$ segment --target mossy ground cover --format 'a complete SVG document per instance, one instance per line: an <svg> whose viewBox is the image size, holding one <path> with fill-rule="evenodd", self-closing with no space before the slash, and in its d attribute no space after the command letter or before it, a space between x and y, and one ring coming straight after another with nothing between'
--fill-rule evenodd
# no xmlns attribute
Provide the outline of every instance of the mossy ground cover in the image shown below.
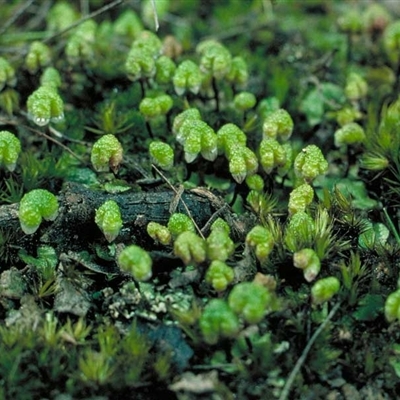
<svg viewBox="0 0 400 400"><path fill-rule="evenodd" d="M217 2L160 0L135 2L118 0L112 2L92 1L7 1L1 8L0 33L0 399L133 398L214 399L400 399L399 269L400 261L399 205L400 185L399 130L400 10L394 2L334 1L221 1Z"/></svg>

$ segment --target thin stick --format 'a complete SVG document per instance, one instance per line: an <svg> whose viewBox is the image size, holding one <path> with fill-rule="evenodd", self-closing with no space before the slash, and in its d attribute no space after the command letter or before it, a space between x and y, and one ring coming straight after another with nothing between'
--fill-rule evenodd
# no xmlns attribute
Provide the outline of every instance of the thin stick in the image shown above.
<svg viewBox="0 0 400 400"><path fill-rule="evenodd" d="M151 0L151 2L153 10L154 19L155 27L155 31L157 32L159 28L159 22L156 7L155 0Z"/></svg>
<svg viewBox="0 0 400 400"><path fill-rule="evenodd" d="M291 388L295 379L301 368L305 362L309 352L312 346L327 324L333 317L338 310L341 304L339 301L333 308L325 320L321 324L312 336L303 351L300 357L296 363L288 378L282 391L280 395L279 400L286 400L290 393Z"/></svg>
<svg viewBox="0 0 400 400"><path fill-rule="evenodd" d="M75 158L82 163L85 164L85 161L81 158L75 153L65 145L54 138L38 130L32 128L28 126L24 125L24 129L25 128L51 141L61 147L69 153Z"/></svg>
<svg viewBox="0 0 400 400"><path fill-rule="evenodd" d="M0 30L0 35L4 34L11 25L28 9L32 4L34 0L27 0L24 5L17 10L3 26Z"/></svg>
<svg viewBox="0 0 400 400"><path fill-rule="evenodd" d="M177 196L181 196L182 193L181 193L176 189L159 169L153 164L151 165L162 178L170 187L174 192ZM191 219L196 229L201 237L201 238L205 239L205 238L201 230L195 221L190 211L185 202L181 199L183 205L188 215Z"/></svg>
<svg viewBox="0 0 400 400"><path fill-rule="evenodd" d="M121 4L125 2L125 0L115 0L114 2L110 3L91 13L83 17L79 20L62 30L43 40L43 43L46 43L50 41L59 36L60 36L86 21L87 20L95 17Z"/></svg>

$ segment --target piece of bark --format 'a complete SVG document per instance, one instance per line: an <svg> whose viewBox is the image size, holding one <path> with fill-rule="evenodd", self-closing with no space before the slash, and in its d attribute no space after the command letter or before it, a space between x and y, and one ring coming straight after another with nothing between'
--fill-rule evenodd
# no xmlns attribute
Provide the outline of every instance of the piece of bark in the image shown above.
<svg viewBox="0 0 400 400"><path fill-rule="evenodd" d="M15 231L15 243L7 243L18 247L31 248L41 243L45 243L54 247L60 252L77 251L88 248L90 244L97 242L106 242L102 233L95 223L95 211L107 200L115 200L120 208L123 221L123 226L116 242L122 242L126 244L135 244L148 248L154 245L153 240L148 236L146 229L148 222L153 221L163 224L167 223L171 213L176 212L187 213L186 206L199 228L203 230L203 234L207 235L211 223L218 217L224 218L231 227L233 239L243 238L249 228L248 220L244 218L239 218L234 215L229 207L222 199L205 189L201 188L176 194L173 190L169 190L146 192L126 192L115 194L92 190L82 185L70 183L66 185L64 190L58 196L60 206L59 215L54 222L43 221L37 232L33 235L24 235L19 226L18 215L18 204L0 206L0 229Z"/></svg>

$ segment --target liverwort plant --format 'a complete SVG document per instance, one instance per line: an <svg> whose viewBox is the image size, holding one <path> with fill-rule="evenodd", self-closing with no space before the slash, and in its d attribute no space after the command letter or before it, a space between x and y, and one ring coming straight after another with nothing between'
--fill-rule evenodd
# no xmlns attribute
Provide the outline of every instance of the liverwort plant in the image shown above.
<svg viewBox="0 0 400 400"><path fill-rule="evenodd" d="M11 172L15 170L17 160L21 150L21 146L20 141L14 134L8 131L0 131L0 164L4 164L5 167Z"/></svg>
<svg viewBox="0 0 400 400"><path fill-rule="evenodd" d="M292 190L290 194L288 208L290 216L291 215L301 211L301 213L305 211L308 205L310 205L314 197L314 191L312 187L307 183L305 183Z"/></svg>
<svg viewBox="0 0 400 400"><path fill-rule="evenodd" d="M146 229L149 236L155 241L160 243L164 245L168 245L170 244L172 240L172 236L170 230L165 226L156 222L152 221L150 222L149 222Z"/></svg>
<svg viewBox="0 0 400 400"><path fill-rule="evenodd" d="M0 57L0 92L6 86L10 86L12 87L16 85L17 81L15 73L15 69L13 67L9 62L9 61L2 57Z"/></svg>
<svg viewBox="0 0 400 400"><path fill-rule="evenodd" d="M278 138L282 141L288 140L292 134L294 126L292 118L288 112L281 108L280 109L273 111L267 115L264 121L262 129L263 131L263 137L266 138L276 139Z"/></svg>
<svg viewBox="0 0 400 400"><path fill-rule="evenodd" d="M212 345L217 343L220 338L228 338L235 337L238 332L240 327L238 319L236 315L224 300L220 299L212 299L205 307L200 317L199 324L200 330L206 343Z"/></svg>
<svg viewBox="0 0 400 400"><path fill-rule="evenodd" d="M41 86L28 97L27 102L27 107L28 117L36 124L40 126L46 126L50 121L56 123L62 121L64 118L64 103L57 91L51 86L47 85L45 86Z"/></svg>
<svg viewBox="0 0 400 400"><path fill-rule="evenodd" d="M126 272L132 275L135 280L140 281L145 281L150 279L152 275L152 260L150 256L147 251L138 246L134 245L131 245L122 250L122 251L118 256L118 264L122 271Z"/></svg>
<svg viewBox="0 0 400 400"><path fill-rule="evenodd" d="M111 134L108 134L103 136L95 142L92 148L91 155L91 162L93 167L96 171L101 172L108 171L110 167L115 174L118 171L120 163L122 162L123 156L123 149L121 144L115 136Z"/></svg>
<svg viewBox="0 0 400 400"><path fill-rule="evenodd" d="M320 149L315 145L308 145L297 155L294 161L294 168L296 176L300 177L309 183L311 182L318 176L326 173L328 169L328 163L322 153Z"/></svg>
<svg viewBox="0 0 400 400"><path fill-rule="evenodd" d="M173 149L169 144L158 141L152 141L149 146L149 152L151 160L154 164L162 169L166 170L170 170L173 166L174 160L174 153Z"/></svg>
<svg viewBox="0 0 400 400"><path fill-rule="evenodd" d="M39 41L35 41L30 44L29 50L25 58L25 66L29 72L29 73L33 74L37 73L41 69L47 67L51 62L52 57L51 56L51 52L49 47L45 44Z"/></svg>
<svg viewBox="0 0 400 400"><path fill-rule="evenodd" d="M296 268L303 270L303 274L306 281L309 282L314 281L320 271L321 265L320 259L313 249L309 248L305 248L298 251L293 254L293 263Z"/></svg>
<svg viewBox="0 0 400 400"><path fill-rule="evenodd" d="M95 222L100 229L102 231L108 242L112 242L118 235L122 227L123 223L119 206L114 200L108 200L101 205L95 212Z"/></svg>
<svg viewBox="0 0 400 400"><path fill-rule="evenodd" d="M314 304L320 304L330 300L335 294L337 294L340 288L340 281L336 277L330 276L319 280L312 285L311 292L312 300Z"/></svg>
<svg viewBox="0 0 400 400"><path fill-rule="evenodd" d="M225 261L227 259L233 254L235 247L234 243L229 236L230 229L226 222L219 218L213 223L211 227L211 231L210 235L206 238L207 250L207 255L208 259L213 260Z"/></svg>
<svg viewBox="0 0 400 400"><path fill-rule="evenodd" d="M195 233L190 231L185 231L180 234L175 240L173 248L175 255L182 259L183 262L187 265L194 263L195 264L199 264L206 260L207 255L206 250L206 244L204 240L199 236Z"/></svg>
<svg viewBox="0 0 400 400"><path fill-rule="evenodd" d="M365 135L364 130L357 122L351 122L344 125L334 133L334 138L335 146L339 147L342 145L351 145L365 141Z"/></svg>
<svg viewBox="0 0 400 400"><path fill-rule="evenodd" d="M23 196L19 205L18 215L21 227L21 228L25 234L34 234L39 227L43 219L50 221L54 221L58 215L59 204L55 195L44 189L34 189Z"/></svg>
<svg viewBox="0 0 400 400"><path fill-rule="evenodd" d="M246 244L251 248L255 249L255 254L258 260L262 262L266 260L273 249L275 242L272 233L266 228L260 225L256 225L256 226L252 228L249 232L246 237Z"/></svg>
<svg viewBox="0 0 400 400"><path fill-rule="evenodd" d="M211 262L211 263L206 273L205 279L207 283L211 285L215 291L220 292L225 291L229 284L233 281L234 277L234 272L232 267L228 266L225 262L219 260L215 260Z"/></svg>
<svg viewBox="0 0 400 400"><path fill-rule="evenodd" d="M187 90L195 94L199 92L203 78L199 66L191 60L185 60L177 67L172 79L175 91L179 96L183 95Z"/></svg>
<svg viewBox="0 0 400 400"><path fill-rule="evenodd" d="M260 163L264 170L267 174L271 173L274 168L279 167L283 167L286 163L286 152L284 147L275 139L263 139L260 144L258 151Z"/></svg>
<svg viewBox="0 0 400 400"><path fill-rule="evenodd" d="M193 222L190 218L190 217L185 214L181 213L173 213L170 217L168 223L167 222L167 227L173 237L175 238L179 235L184 232L189 231L194 233L195 231L195 227Z"/></svg>
<svg viewBox="0 0 400 400"><path fill-rule="evenodd" d="M267 311L272 299L271 293L262 285L252 282L243 282L234 286L228 297L228 303L230 307L237 315L242 317L248 324L256 324L262 320Z"/></svg>

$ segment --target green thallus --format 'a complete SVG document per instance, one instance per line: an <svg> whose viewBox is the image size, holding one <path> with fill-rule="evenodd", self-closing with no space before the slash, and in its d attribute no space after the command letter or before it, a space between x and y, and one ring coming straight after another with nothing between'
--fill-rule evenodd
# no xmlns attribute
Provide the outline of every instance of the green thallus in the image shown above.
<svg viewBox="0 0 400 400"><path fill-rule="evenodd" d="M122 227L123 223L119 207L117 203L112 200L108 200L101 205L95 212L95 222L105 236L108 242L112 242L118 235Z"/></svg>
<svg viewBox="0 0 400 400"><path fill-rule="evenodd" d="M108 134L103 136L95 142L92 148L91 155L91 160L93 167L96 171L101 172L108 171L110 167L114 173L116 173L123 158L123 149L121 144L115 136L111 134Z"/></svg>
<svg viewBox="0 0 400 400"><path fill-rule="evenodd" d="M19 207L18 215L21 227L21 228L25 234L31 234L35 233L43 219L50 221L55 220L58 215L58 211L59 207L57 199L53 194L46 190L42 189L34 189L23 196L20 202Z"/></svg>
<svg viewBox="0 0 400 400"><path fill-rule="evenodd" d="M295 267L303 270L304 279L308 282L312 282L316 278L320 271L321 265L319 258L313 249L309 248L305 248L299 251L298 251L293 254L293 263Z"/></svg>
<svg viewBox="0 0 400 400"><path fill-rule="evenodd" d="M134 245L131 245L122 250L118 257L118 264L123 271L128 273L132 275L135 280L140 281L145 281L150 279L152 275L152 260L149 254L145 250L138 246Z"/></svg>
<svg viewBox="0 0 400 400"><path fill-rule="evenodd" d="M320 304L330 300L335 294L337 294L340 288L340 281L335 277L331 276L319 280L312 285L311 292L312 300L314 304Z"/></svg>
<svg viewBox="0 0 400 400"><path fill-rule="evenodd" d="M0 131L0 164L4 164L7 169L11 172L14 171L19 154L21 150L21 146L20 141L15 135L8 131Z"/></svg>

